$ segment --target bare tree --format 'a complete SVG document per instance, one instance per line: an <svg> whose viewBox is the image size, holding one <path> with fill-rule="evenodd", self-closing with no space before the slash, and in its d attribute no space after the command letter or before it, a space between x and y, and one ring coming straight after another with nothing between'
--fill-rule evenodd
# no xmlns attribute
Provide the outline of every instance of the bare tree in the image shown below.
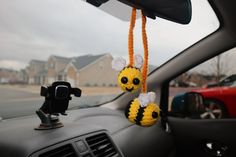
<svg viewBox="0 0 236 157"><path fill-rule="evenodd" d="M210 83L219 82L223 78L227 76L229 76L233 74L236 74L236 61L235 63L236 57L236 48L232 49L207 61L197 66L189 71L189 75L193 75L195 79L195 81L199 86L204 85ZM197 81L196 79L197 75L199 77ZM195 73L195 77L194 75Z"/></svg>
<svg viewBox="0 0 236 157"><path fill-rule="evenodd" d="M228 74L229 74L231 67L230 69L231 64L231 60L230 55L226 53L227 54L222 54L217 56L212 59L211 60L209 70L211 70L213 75L215 76L217 82L218 82L224 77Z"/></svg>

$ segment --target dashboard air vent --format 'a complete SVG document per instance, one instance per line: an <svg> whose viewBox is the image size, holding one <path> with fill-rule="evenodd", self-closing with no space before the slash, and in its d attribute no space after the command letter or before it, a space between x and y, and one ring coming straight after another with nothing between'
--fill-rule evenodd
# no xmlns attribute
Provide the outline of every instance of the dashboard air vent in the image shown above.
<svg viewBox="0 0 236 157"><path fill-rule="evenodd" d="M77 157L77 156L73 147L71 144L67 144L67 145L62 146L46 152L42 154L39 155L39 157Z"/></svg>
<svg viewBox="0 0 236 157"><path fill-rule="evenodd" d="M109 138L105 133L100 133L102 134L99 134L86 138L86 140L89 146L95 157L112 157L117 154L117 152L114 146L113 145L113 144Z"/></svg>

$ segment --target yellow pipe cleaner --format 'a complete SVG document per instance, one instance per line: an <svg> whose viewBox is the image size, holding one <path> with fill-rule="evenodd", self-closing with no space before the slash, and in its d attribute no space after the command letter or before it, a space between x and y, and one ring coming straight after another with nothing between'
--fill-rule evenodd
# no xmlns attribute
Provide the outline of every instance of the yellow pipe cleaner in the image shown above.
<svg viewBox="0 0 236 157"><path fill-rule="evenodd" d="M149 56L148 49L148 43L146 29L146 16L145 16L143 11L141 11L142 19L142 37L144 53L144 59L142 71L141 76L142 74L142 84L140 84L142 87L142 92L139 96L139 97L130 102L125 110L125 115L128 119L130 122L146 127L154 125L156 123L160 116L160 110L159 106L155 104L155 96L156 96L154 92L147 92L147 85L148 65L148 54ZM133 53L133 31L135 24L136 13L136 9L134 8L133 8L131 17L129 33L129 48L130 64L132 67L134 60Z"/></svg>
<svg viewBox="0 0 236 157"><path fill-rule="evenodd" d="M143 71L142 69L143 73L143 81L142 92L146 93L147 91L147 82L148 66L148 44L147 40L146 27L146 17L143 12L143 11L141 12L142 16L142 36L143 44L144 52L144 56Z"/></svg>
<svg viewBox="0 0 236 157"><path fill-rule="evenodd" d="M142 71L143 79L142 92L145 93L147 92L147 85L146 80L147 82L148 65L148 46L146 30L146 17L143 12L144 11L141 11L142 19L142 36L144 52L144 63ZM132 8L132 12L130 21L130 25L128 39L128 44L129 60L129 64L130 66L134 66L134 55L133 38L133 31L135 26L136 18L136 9L134 8Z"/></svg>
<svg viewBox="0 0 236 157"><path fill-rule="evenodd" d="M134 55L133 40L133 30L135 26L136 18L136 9L134 8L133 7L130 21L130 25L128 39L128 44L129 60L129 65L132 66L134 65Z"/></svg>

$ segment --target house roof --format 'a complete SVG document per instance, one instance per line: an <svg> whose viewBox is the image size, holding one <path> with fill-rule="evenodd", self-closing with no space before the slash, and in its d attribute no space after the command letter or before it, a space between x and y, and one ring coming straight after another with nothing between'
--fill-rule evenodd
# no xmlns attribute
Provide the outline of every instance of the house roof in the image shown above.
<svg viewBox="0 0 236 157"><path fill-rule="evenodd" d="M52 58L56 63L60 63L61 64L57 64L53 65L56 67L54 67L56 72L58 73L63 70L64 70L67 64L69 64L72 58L68 58L54 55L53 55L48 58Z"/></svg>
<svg viewBox="0 0 236 157"><path fill-rule="evenodd" d="M74 65L77 70L79 70L92 63L98 59L106 55L107 54L102 54L100 55L86 55L78 57L73 58L71 61L73 65Z"/></svg>
<svg viewBox="0 0 236 157"><path fill-rule="evenodd" d="M30 64L34 63L35 65L35 63L38 64L45 64L47 62L45 61L38 60L32 59L34 60L30 60Z"/></svg>
<svg viewBox="0 0 236 157"><path fill-rule="evenodd" d="M58 56L57 56L54 55L50 57L54 58L57 62L68 63L71 61L71 58L69 58Z"/></svg>
<svg viewBox="0 0 236 157"><path fill-rule="evenodd" d="M5 68L0 68L0 72L4 71L7 72L18 72L16 70Z"/></svg>

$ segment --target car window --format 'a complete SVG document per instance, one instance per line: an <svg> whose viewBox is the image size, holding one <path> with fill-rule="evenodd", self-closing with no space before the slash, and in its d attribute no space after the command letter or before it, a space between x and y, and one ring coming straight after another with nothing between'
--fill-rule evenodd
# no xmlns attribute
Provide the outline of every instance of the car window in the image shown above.
<svg viewBox="0 0 236 157"><path fill-rule="evenodd" d="M236 109L235 105L236 101L236 69L233 67L236 67L235 58L236 60L236 48L234 48L209 60L182 74L174 79L170 82L169 105L169 111L170 115L180 117L188 118L209 119L236 118Z"/></svg>
<svg viewBox="0 0 236 157"><path fill-rule="evenodd" d="M118 57L128 58L128 50L127 46L129 22L120 20L81 0L64 0L60 1L50 0L41 1L21 0L0 0L0 97L0 117L9 118L33 114L42 104L45 99L39 95L41 85L48 85L57 80L69 81L73 87L78 87L82 89L82 97L78 98L73 98L69 106L72 109L93 107L114 99L123 92L117 86L117 74L111 67L111 62L113 58ZM213 10L207 1L203 0L192 1L192 19L189 25L182 25L159 18L155 20L147 19L147 32L149 44L150 63L149 68L149 72L161 65L185 49L218 29L220 24ZM143 54L141 34L141 21L140 17L137 21L134 34L135 38L135 53Z"/></svg>

